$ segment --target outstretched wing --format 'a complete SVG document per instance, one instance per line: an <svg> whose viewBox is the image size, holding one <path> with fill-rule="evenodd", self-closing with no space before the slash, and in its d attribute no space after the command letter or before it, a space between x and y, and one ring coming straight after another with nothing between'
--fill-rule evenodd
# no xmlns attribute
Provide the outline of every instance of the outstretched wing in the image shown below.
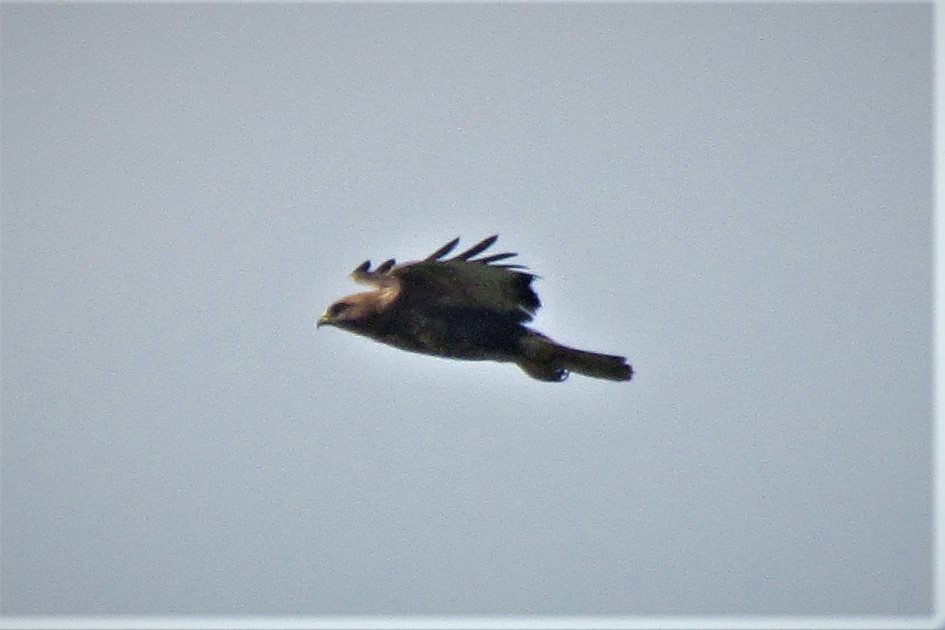
<svg viewBox="0 0 945 630"><path fill-rule="evenodd" d="M392 258L371 271L369 260L362 264L350 275L355 281L376 286L384 296L385 306L396 302L403 304L419 304L429 308L445 307L452 308L478 308L513 314L518 321L529 321L540 306L540 301L530 285L535 276L522 270L524 266L515 264L494 264L518 255L514 253L501 253L475 258L495 243L498 237L493 235L452 258L444 259L458 244L458 238L451 241L423 260L397 265Z"/></svg>

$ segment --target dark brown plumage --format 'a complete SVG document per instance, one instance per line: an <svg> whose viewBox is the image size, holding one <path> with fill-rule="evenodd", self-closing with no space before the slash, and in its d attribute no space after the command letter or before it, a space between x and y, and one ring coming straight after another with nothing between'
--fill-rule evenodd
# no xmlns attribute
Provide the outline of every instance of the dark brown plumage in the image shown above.
<svg viewBox="0 0 945 630"><path fill-rule="evenodd" d="M530 285L535 277L518 264L496 264L518 254L502 253L475 258L494 244L498 237L492 236L452 258L444 259L459 243L458 237L423 260L399 265L391 258L372 270L370 261L365 261L351 273L354 281L375 286L374 290L348 296L332 304L318 320L317 326L330 325L409 351L457 359L514 362L530 376L538 380L556 382L565 380L571 371L597 378L619 381L631 380L633 370L624 357L583 351L561 345L526 326L540 306L540 301Z"/></svg>

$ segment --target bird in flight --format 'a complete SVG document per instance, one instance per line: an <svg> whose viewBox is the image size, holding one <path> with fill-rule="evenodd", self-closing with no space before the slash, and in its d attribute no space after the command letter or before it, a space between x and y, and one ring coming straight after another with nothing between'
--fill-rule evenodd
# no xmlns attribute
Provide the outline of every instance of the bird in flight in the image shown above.
<svg viewBox="0 0 945 630"><path fill-rule="evenodd" d="M373 290L347 296L332 304L317 321L316 326L330 325L408 351L462 360L486 360L515 363L528 375L541 381L561 382L572 372L596 378L618 381L630 381L634 371L624 357L590 352L565 346L526 326L540 306L540 300L530 285L536 276L525 271L523 265L499 263L518 254L501 253L475 258L495 243L498 238L495 234L452 258L444 258L458 246L459 238L454 239L423 260L397 265L394 259L387 260L372 270L370 261L365 261L351 273L353 281L373 286Z"/></svg>

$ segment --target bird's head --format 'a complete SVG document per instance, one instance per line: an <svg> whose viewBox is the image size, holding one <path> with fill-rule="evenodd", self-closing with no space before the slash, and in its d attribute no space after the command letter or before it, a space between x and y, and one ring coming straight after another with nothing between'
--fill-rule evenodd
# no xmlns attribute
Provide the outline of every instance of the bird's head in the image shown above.
<svg viewBox="0 0 945 630"><path fill-rule="evenodd" d="M362 293L345 297L332 304L319 318L316 322L316 328L326 325L356 331L369 322L377 312L375 301L372 297L372 293Z"/></svg>

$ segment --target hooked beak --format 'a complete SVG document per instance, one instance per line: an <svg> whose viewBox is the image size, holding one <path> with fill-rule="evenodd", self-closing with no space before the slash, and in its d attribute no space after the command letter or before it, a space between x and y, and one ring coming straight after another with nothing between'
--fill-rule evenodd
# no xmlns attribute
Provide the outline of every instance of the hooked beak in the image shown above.
<svg viewBox="0 0 945 630"><path fill-rule="evenodd" d="M316 323L316 328L319 328L324 325L333 325L333 323L326 313L319 317Z"/></svg>

